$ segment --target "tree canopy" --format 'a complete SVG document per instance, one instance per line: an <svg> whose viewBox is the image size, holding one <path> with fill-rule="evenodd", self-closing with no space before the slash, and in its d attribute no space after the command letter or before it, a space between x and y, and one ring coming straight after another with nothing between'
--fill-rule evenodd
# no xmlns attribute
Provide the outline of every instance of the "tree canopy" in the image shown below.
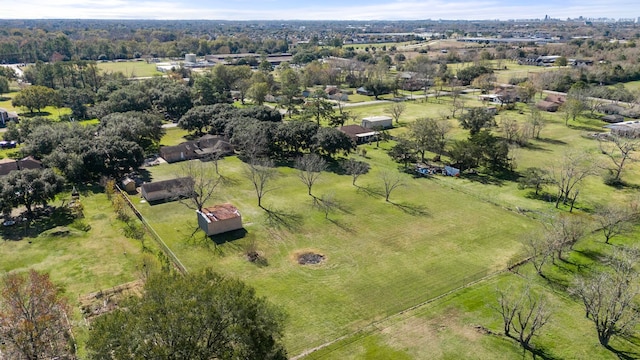
<svg viewBox="0 0 640 360"><path fill-rule="evenodd" d="M152 275L146 283L142 297L132 297L125 301L119 309L98 318L92 323L87 344L92 359L137 359L144 358L169 359L286 359L286 352L282 343L282 336L284 317L283 313L264 299L257 296L255 290L238 280L224 277L210 270L206 270L200 273L187 275L163 274Z"/></svg>

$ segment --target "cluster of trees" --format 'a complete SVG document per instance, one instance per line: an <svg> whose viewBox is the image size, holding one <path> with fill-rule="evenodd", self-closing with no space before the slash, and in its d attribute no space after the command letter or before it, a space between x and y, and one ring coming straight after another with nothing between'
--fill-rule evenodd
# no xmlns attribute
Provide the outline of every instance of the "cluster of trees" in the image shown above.
<svg viewBox="0 0 640 360"><path fill-rule="evenodd" d="M637 248L621 246L602 259L602 263L597 265L588 275L580 275L575 278L572 285L568 289L569 293L576 297L584 306L586 317L593 322L600 343L608 348L611 337L618 335L624 336L635 326L639 314L634 304L634 299L640 292L637 284L638 274L636 267L640 259L640 253ZM573 216L560 216L551 217L542 233L529 234L527 244L531 260L539 275L544 276L542 269L547 260L561 259L562 251L570 249L579 240L586 235L588 228L584 221ZM505 327L505 334L509 335L509 329L513 326L514 314L518 322L525 318L529 322L528 331L515 330L521 335L520 342L527 348L529 336L522 339L522 333L533 336L548 319L549 309L543 298L539 297L533 301L528 291L521 293L520 300L514 300L512 295L501 293L499 297L500 312L503 316ZM597 217L604 219L617 219L604 225L603 230L607 234L605 227L614 226L619 227L622 222L628 224L637 218L637 210L632 217L628 212L623 215L614 212L612 208L601 208ZM520 326L516 321L516 330ZM522 317L522 313L530 315Z"/></svg>
<svg viewBox="0 0 640 360"><path fill-rule="evenodd" d="M497 172L509 169L511 164L509 156L509 147L507 141L492 134L489 129L495 125L494 115L483 108L471 108L458 119L462 127L469 130L470 134L468 139L450 142L448 135L451 125L447 119L420 118L410 125L407 136L399 138L396 145L390 150L390 156L403 163L406 167L408 163L416 160L416 155L419 155L419 160L424 162L426 152L431 152L435 154L435 159L439 160L442 155L448 155L454 165L463 170L475 169L481 167L488 170Z"/></svg>
<svg viewBox="0 0 640 360"><path fill-rule="evenodd" d="M7 175L0 178L0 211L5 215L10 214L13 209L23 205L26 209L26 213L29 218L33 218L35 207L39 205L46 206L48 202L54 199L56 194L62 190L64 180L50 169L24 169L26 170L12 171Z"/></svg>
<svg viewBox="0 0 640 360"><path fill-rule="evenodd" d="M24 156L32 156L42 161L45 166L57 170L69 182L93 181L104 175L117 178L141 165L144 159L145 150L155 151L164 132L159 118L151 114L138 112L129 112L125 113L114 113L104 117L98 125L81 126L76 123L52 123L46 119L36 117L22 122L19 128L12 126L5 134L5 139L21 141L24 145L19 149ZM10 173L21 173L25 171L17 171Z"/></svg>
<svg viewBox="0 0 640 360"><path fill-rule="evenodd" d="M218 104L214 105L197 106L188 111L178 122L179 126L189 131L193 131L198 134L207 133L227 136L235 147L241 151L246 158L277 158L290 155L297 156L304 152L314 152L328 156L334 156L342 152L348 152L355 149L355 144L347 135L335 128L321 127L313 121L301 120L282 122L282 117L278 111L264 107L252 107L240 109L228 104Z"/></svg>
<svg viewBox="0 0 640 360"><path fill-rule="evenodd" d="M155 358L206 359L287 359L282 339L285 315L281 310L257 295L254 290L238 280L224 277L209 270L200 273L184 275L151 273L145 284L143 295L123 299L119 308L94 320L91 324L87 346L90 358L95 359ZM11 273L4 276L0 285L0 351L3 356L12 359L75 359L75 348L70 331L68 316L70 309L59 288L51 282L48 275L32 270L27 274Z"/></svg>

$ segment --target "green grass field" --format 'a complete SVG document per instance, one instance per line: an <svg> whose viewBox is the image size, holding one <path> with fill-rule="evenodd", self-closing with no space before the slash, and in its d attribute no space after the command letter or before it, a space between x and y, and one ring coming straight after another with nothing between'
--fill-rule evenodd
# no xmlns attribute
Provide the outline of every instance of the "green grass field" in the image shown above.
<svg viewBox="0 0 640 360"><path fill-rule="evenodd" d="M354 330L370 322L397 312L457 287L471 279L502 268L521 251L516 235L537 226L533 221L444 186L439 181L413 178L404 174L406 185L391 196L393 203L386 203L379 193L380 184L377 173L382 169L395 169L384 150L373 146L367 147L373 171L359 179L360 188L352 186L349 177L326 173L313 192L318 195L331 192L340 201L342 209L324 219L323 214L311 207L312 201L292 169L280 168L280 178L263 202L286 218L281 222L270 221L266 213L258 208L249 183L241 176L242 164L237 158L228 158L220 162L221 173L230 180L218 190L214 202L232 202L241 209L247 233L244 238L214 246L201 232L194 232L197 226L194 212L177 203L150 205L134 198L140 210L189 270L195 270L209 266L228 274L242 278L257 288L259 292L286 309L291 318L287 330L287 343L290 353L294 354ZM306 250L316 250L327 257L326 263L320 266L302 267L295 262L295 255ZM243 249L250 241L256 241L269 266L259 267L243 259ZM173 178L179 171L180 164L156 166L150 170L154 180Z"/></svg>
<svg viewBox="0 0 640 360"><path fill-rule="evenodd" d="M235 156L218 161L223 180L209 204L231 202L241 210L246 233L208 237L198 229L195 212L177 201L151 205L136 195L131 200L190 272L208 267L243 280L288 313L285 342L291 357L344 335L345 339L309 356L313 359L510 359L523 357L518 345L501 335L480 333L476 325L498 334L501 328L498 315L492 309L496 287L522 282L524 277L532 277L537 290L547 294L554 306L554 319L535 342L549 359L613 358L613 354L599 345L590 321L585 320L581 304L567 297L565 292L534 276L528 265L518 269L519 274L503 273L507 265L524 258L522 234L542 226L537 220L542 214L556 211L552 203L529 197L530 190L519 190L515 181L488 176L415 178L406 173L386 155L393 142L360 146L368 151L366 157L350 155L371 165L371 172L359 178L356 186L332 164L313 188L313 195L333 194L340 206L327 217L315 207L294 169L285 165L278 167L278 176L262 202L271 212L259 208L251 184L241 174L245 165ZM86 233L74 232L68 237L43 236L0 243L1 271L22 270L30 267L51 272L53 280L65 287L70 298L138 278L142 256L141 243L125 238L104 193L83 194L86 220L93 228ZM567 127L559 114L545 114L547 124L540 137L528 146L514 150L517 172L532 166L547 167L573 148L593 154L599 163L606 164L591 133L601 131L602 122L581 116ZM623 203L637 192L640 166L634 163L623 176L630 186L621 188L606 187L598 175L586 180L577 203L577 212L589 212L596 204L611 201ZM409 101L405 112L390 134L396 137L407 131L407 125L421 117L450 118L451 98ZM567 264L547 268L549 278L565 285L576 269L594 262L583 254L609 251L596 234L577 245ZM381 171L399 172L405 185L392 192L389 202L383 201ZM180 177L180 162L147 168L152 181ZM348 108L360 117L385 114L388 103ZM169 128L161 145L177 145L189 134L180 128ZM529 109L520 103L514 111L500 111L497 122L506 117L525 122ZM320 265L298 265L297 255L310 251L326 256ZM266 262L255 264L245 260L245 250L254 244ZM612 346L639 355L639 345L615 339ZM468 134L451 118L451 139L462 139ZM407 312L403 311L453 290L457 290L450 295ZM474 94L463 96L466 106L482 106ZM632 244L638 233L613 242ZM486 280L460 291L461 286L487 276Z"/></svg>
<svg viewBox="0 0 640 360"><path fill-rule="evenodd" d="M220 161L220 171L228 181L219 187L212 203L231 202L241 209L247 233L240 239L220 238L217 245L196 230L196 217L192 210L178 203L150 205L135 197L134 202L190 271L210 266L222 272L242 278L289 313L286 342L291 355L366 327L370 324L460 286L471 280L505 268L509 262L523 257L523 248L519 241L523 233L540 226L538 222L517 213L523 211L535 217L553 210L553 204L527 197L529 190L518 190L516 182L488 177L454 178L436 177L432 179L405 177L406 186L391 195L396 205L384 202L377 172L396 168L384 151L393 143L382 143L379 149L374 145L365 146L372 171L357 181L360 188L352 187L349 177L327 172L313 189L314 195L333 193L343 207L324 220L324 214L312 207L312 201L290 167L279 167L280 178L263 201L285 219L277 222L258 207L250 185L241 174L244 165L234 156ZM456 316L451 316L453 331L434 335L438 340L427 349L418 332L408 340L413 346L401 341L407 329L374 331L366 337L356 335L326 350L326 358L422 358L436 349L437 358L465 357L475 353L474 345L482 349L478 358L492 358L498 349L504 349L504 358L510 358L520 352L516 345L500 337L488 338L468 329L470 321L478 316L486 320L490 329L499 330L495 317L486 309L469 311L465 306L478 306L494 295L485 288L473 289L476 299L465 300L467 290L450 302L459 308ZM559 114L547 114L547 123L540 140L532 140L530 147L516 149L517 171L532 166L546 167L569 149L580 148L597 156L598 144L587 134L600 131L600 123L583 117L566 127ZM567 358L580 358L580 354L611 354L599 347L586 321L574 323L586 330L547 341L545 346ZM577 211L592 209L595 204L610 200L625 201L633 192L632 188L615 189L603 185L601 177L593 176L584 184ZM393 136L406 131L405 126L419 117L444 117L451 112L450 99L408 102L398 127L390 131ZM325 264L304 268L295 262L296 255L309 249L327 256ZM180 163L150 168L153 180L170 179L180 174ZM257 266L244 259L244 249L254 241L267 260L268 266ZM434 312L422 315L431 327L450 315L444 303L436 302ZM383 115L387 104L350 108L362 116ZM580 311L580 304L560 299L562 318L570 318ZM515 110L501 112L498 118L509 117L524 122L528 111L524 105ZM452 138L462 138L467 134L457 127L457 121L452 119ZM633 185L639 169L634 165L625 175ZM473 94L464 97L468 107L481 105ZM586 346L570 357L572 340ZM552 334L564 331L561 323L549 329ZM478 339L467 347L467 335ZM179 140L177 131L171 143ZM426 331L421 324L416 331ZM422 323L424 319L410 319Z"/></svg>
<svg viewBox="0 0 640 360"><path fill-rule="evenodd" d="M147 77L159 75L163 74L156 70L156 65L153 63L148 63L144 61L124 61L122 62L99 62L97 65L102 72L109 73L122 73L126 77Z"/></svg>
<svg viewBox="0 0 640 360"><path fill-rule="evenodd" d="M79 296L137 279L139 275L139 266L141 265L142 247L140 242L126 238L123 233L122 226L117 222L109 201L104 194L89 191L82 192L81 199L85 209L85 222L91 225L91 229L86 232L73 229L67 236L42 235L33 237L36 225L31 225L27 232L28 236L22 239L24 226L19 224L3 229L3 240L0 244L0 272L19 270L20 271L32 268L50 273L52 280L64 288L67 296L73 301ZM69 200L70 196L68 192L52 205L61 205L62 199ZM22 238L18 241L12 240L9 231ZM153 248L153 243L147 241L149 247Z"/></svg>

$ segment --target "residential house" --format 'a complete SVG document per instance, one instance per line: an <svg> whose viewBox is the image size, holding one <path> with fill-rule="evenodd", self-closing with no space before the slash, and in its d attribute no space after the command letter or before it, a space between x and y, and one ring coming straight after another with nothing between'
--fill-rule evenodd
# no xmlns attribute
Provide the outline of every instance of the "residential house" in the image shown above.
<svg viewBox="0 0 640 360"><path fill-rule="evenodd" d="M16 112L10 112L3 108L0 108L0 127L5 127L9 121L13 121L18 122L19 118Z"/></svg>
<svg viewBox="0 0 640 360"><path fill-rule="evenodd" d="M0 159L0 176L6 175L15 170L34 169L40 169L43 167L41 162L30 156L24 158L19 160L9 159Z"/></svg>
<svg viewBox="0 0 640 360"><path fill-rule="evenodd" d="M558 103L542 100L536 103L536 107L541 110L549 112L556 112L559 108L560 105Z"/></svg>
<svg viewBox="0 0 640 360"><path fill-rule="evenodd" d="M361 126L357 125L348 125L337 128L338 130L346 134L350 138L357 144L369 143L374 140L377 133L376 131L371 131L371 129L367 129Z"/></svg>
<svg viewBox="0 0 640 360"><path fill-rule="evenodd" d="M628 121L617 123L605 125L604 127L610 129L612 134L624 137L633 138L640 138L640 121L635 120L633 121Z"/></svg>
<svg viewBox="0 0 640 360"><path fill-rule="evenodd" d="M200 210L196 211L198 218L198 226L209 236L219 234L243 228L242 221L242 217L238 209L231 204L226 203L204 208Z"/></svg>
<svg viewBox="0 0 640 360"><path fill-rule="evenodd" d="M616 114L620 114L626 110L623 106L618 105L614 104L604 104L600 109L604 114L611 115Z"/></svg>
<svg viewBox="0 0 640 360"><path fill-rule="evenodd" d="M606 115L602 117L602 120L608 123L619 123L624 122L624 118L622 115L616 114L609 114L611 115Z"/></svg>
<svg viewBox="0 0 640 360"><path fill-rule="evenodd" d="M234 150L233 147L226 138L218 135L205 135L195 141L188 141L175 146L164 146L160 148L160 156L170 163L194 159L201 159L213 156L223 156L232 154Z"/></svg>
<svg viewBox="0 0 640 360"><path fill-rule="evenodd" d="M363 87L360 87L356 89L356 93L362 95L372 96L373 94L374 93L370 91Z"/></svg>
<svg viewBox="0 0 640 360"><path fill-rule="evenodd" d="M156 202L170 200L174 200L188 195L189 192L193 185L194 180L190 177L182 177L173 179L142 184L141 189L141 194L143 198L149 202Z"/></svg>
<svg viewBox="0 0 640 360"><path fill-rule="evenodd" d="M565 96L555 94L551 94L547 96L546 95L545 99L540 101L536 103L536 107L541 110L549 112L554 112L558 111L559 107L565 102Z"/></svg>
<svg viewBox="0 0 640 360"><path fill-rule="evenodd" d="M197 146L195 141L187 141L174 146L164 146L160 147L160 156L164 159L169 163L188 160L196 158L197 156L195 152Z"/></svg>

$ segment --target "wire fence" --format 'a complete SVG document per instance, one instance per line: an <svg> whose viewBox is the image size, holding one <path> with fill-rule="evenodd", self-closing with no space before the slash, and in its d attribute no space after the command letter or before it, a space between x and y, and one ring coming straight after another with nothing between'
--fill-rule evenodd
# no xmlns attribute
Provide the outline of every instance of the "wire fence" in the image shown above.
<svg viewBox="0 0 640 360"><path fill-rule="evenodd" d="M142 223L147 231L161 248L165 254L172 262L174 266L179 272L186 275L188 271L178 258L173 252L166 244L144 217L137 209L126 194L120 187L116 185L115 187L128 205L136 216Z"/></svg>

